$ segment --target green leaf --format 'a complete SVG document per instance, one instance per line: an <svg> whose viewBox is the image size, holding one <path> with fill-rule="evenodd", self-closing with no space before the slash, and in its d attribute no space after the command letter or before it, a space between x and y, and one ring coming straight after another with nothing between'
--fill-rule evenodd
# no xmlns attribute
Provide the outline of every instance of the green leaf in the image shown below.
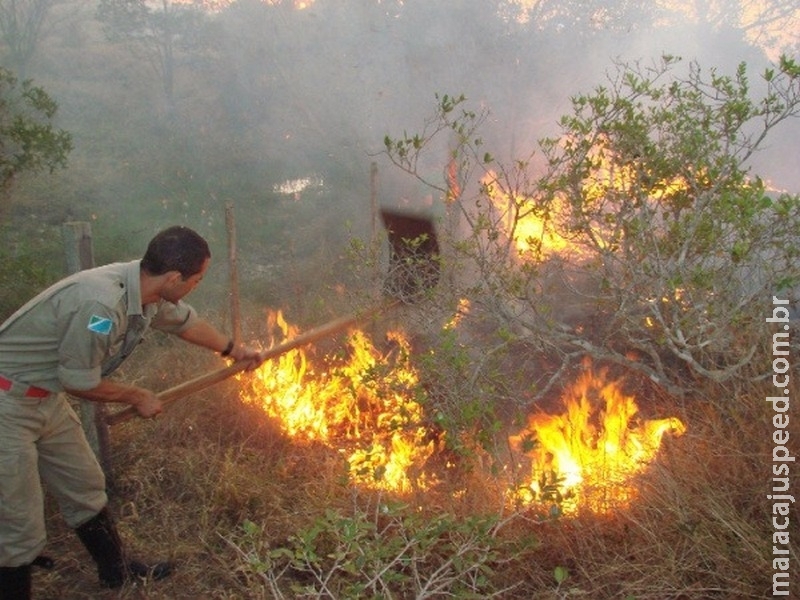
<svg viewBox="0 0 800 600"><path fill-rule="evenodd" d="M253 536L258 534L261 532L261 528L257 524L250 520L245 520L242 525L244 532L249 536Z"/></svg>
<svg viewBox="0 0 800 600"><path fill-rule="evenodd" d="M568 575L568 571L565 567L561 566L557 566L554 570L554 578L556 582L560 585L562 583L567 579Z"/></svg>

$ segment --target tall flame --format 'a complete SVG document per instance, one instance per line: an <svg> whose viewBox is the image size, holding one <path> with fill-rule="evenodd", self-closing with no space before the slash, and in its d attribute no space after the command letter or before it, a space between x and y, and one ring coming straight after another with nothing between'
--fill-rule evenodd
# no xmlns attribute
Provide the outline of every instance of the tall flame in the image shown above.
<svg viewBox="0 0 800 600"><path fill-rule="evenodd" d="M633 483L634 476L644 471L657 455L663 437L667 432L680 436L687 428L677 417L644 421L637 418L638 408L633 397L624 394L616 381L609 381L605 371L586 370L562 398L565 411L560 414L537 413L529 417L526 430L511 438L512 444L527 454L531 460L531 481L517 491L515 500L524 504L539 502L556 502L564 513L571 514L582 508L599 513L626 506L637 495Z"/></svg>
<svg viewBox="0 0 800 600"><path fill-rule="evenodd" d="M247 381L250 388L242 392L243 401L261 406L265 413L277 420L285 433L299 440L323 442L345 454L351 481L375 488L404 492L427 486L431 481L419 468L433 452L434 444L424 427L422 407L414 400L418 377L409 362L410 352L408 341L397 331L387 335L394 349L384 355L377 351L362 331L353 331L349 340L347 353L340 356L327 356L322 360L326 369L316 374L306 352L300 347L263 364ZM287 337L295 337L298 328L288 325L279 311L269 316L271 326L280 330Z"/></svg>
<svg viewBox="0 0 800 600"><path fill-rule="evenodd" d="M312 441L325 444L343 454L351 483L371 488L401 493L428 489L438 481L436 475L426 471L425 466L443 438L427 429L422 405L416 401L421 392L418 375L411 364L410 344L399 331L387 335L391 349L381 354L362 331L352 331L345 351L314 361L300 347L263 364L253 375L242 379L242 400L259 406L279 423L284 432L299 442ZM562 397L564 412L560 414L539 413L530 416L526 429L510 440L531 458L530 479L514 493L513 501L525 505L556 500L566 515L584 508L598 513L624 506L635 497L633 478L655 459L665 433L684 434L686 426L678 419L639 420L635 399L623 393L617 382L607 380L605 370L596 373L588 368ZM298 333L278 312L270 315L270 324L288 338ZM469 312L469 304L464 300L447 328L457 327L459 318ZM311 362L322 364L324 368L316 373Z"/></svg>

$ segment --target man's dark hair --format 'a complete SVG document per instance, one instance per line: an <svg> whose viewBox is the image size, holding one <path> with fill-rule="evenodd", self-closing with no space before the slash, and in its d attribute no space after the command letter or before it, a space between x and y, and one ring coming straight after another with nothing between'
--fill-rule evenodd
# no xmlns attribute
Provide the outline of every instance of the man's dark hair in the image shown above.
<svg viewBox="0 0 800 600"><path fill-rule="evenodd" d="M184 280L201 271L203 264L211 255L209 247L205 239L190 228L182 226L172 226L158 233L150 242L141 263L141 268L151 275L161 275L170 271L179 271Z"/></svg>

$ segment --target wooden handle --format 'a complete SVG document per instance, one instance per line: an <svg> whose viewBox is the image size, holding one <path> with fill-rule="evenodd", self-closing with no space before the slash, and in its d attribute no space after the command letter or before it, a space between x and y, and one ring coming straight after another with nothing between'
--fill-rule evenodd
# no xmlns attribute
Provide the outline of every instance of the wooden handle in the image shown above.
<svg viewBox="0 0 800 600"><path fill-rule="evenodd" d="M259 358L261 362L275 358L299 347L307 345L345 330L359 322L365 320L390 309L400 304L399 299L376 306L366 311L334 320L304 333L260 353ZM250 361L238 361L227 366L195 378L158 393L157 396L164 407L178 399L207 388L245 370ZM105 421L109 425L115 425L129 420L140 415L134 406L132 406L107 416Z"/></svg>

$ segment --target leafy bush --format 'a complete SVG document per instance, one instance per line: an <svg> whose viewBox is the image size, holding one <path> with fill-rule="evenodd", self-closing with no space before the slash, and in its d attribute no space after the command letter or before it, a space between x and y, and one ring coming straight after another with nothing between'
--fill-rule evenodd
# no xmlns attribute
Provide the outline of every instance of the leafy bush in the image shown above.
<svg viewBox="0 0 800 600"><path fill-rule="evenodd" d="M12 72L4 68L0 68L0 185L7 186L14 176L23 171L54 170L65 167L68 154L72 149L72 139L68 132L54 128L51 122L56 114L58 107L57 103L40 87L35 86L27 80L20 83Z"/></svg>
<svg viewBox="0 0 800 600"><path fill-rule="evenodd" d="M681 394L699 378L719 384L744 381L763 334L763 308L774 292L786 293L800 281L796 237L800 222L800 196L771 192L761 178L750 173L746 164L772 130L800 112L800 66L787 58L763 74L761 99L754 99L744 63L731 77L712 70L708 77L693 63L684 76L678 73L679 58L666 57L650 67L622 64L608 86L572 98L573 113L560 119L561 134L539 141L541 153L504 166L485 149L478 132L487 115L467 110L465 97L441 96L436 114L419 134L385 138L386 153L395 165L425 181L418 167L424 154L435 150L437 139L447 137L451 146L447 182L426 181L441 194L447 214L450 270L471 276L452 277L452 293L467 298L512 335L507 339L558 358L562 365L542 391L546 391L564 369L584 356L625 365L651 378L672 393Z"/></svg>
<svg viewBox="0 0 800 600"><path fill-rule="evenodd" d="M446 514L433 516L425 515L407 506L379 503L372 512L356 509L351 517L329 510L306 529L291 536L282 547L271 547L263 541L263 529L251 521L245 521L241 533L227 540L239 553L249 574L262 582L275 598L334 598L338 599L412 597L419 600L440 596L464 598L486 598L513 589L515 584L496 580L494 567L516 555L520 549L498 535L510 523L494 517L473 516L462 519ZM534 544L529 537L514 544Z"/></svg>

